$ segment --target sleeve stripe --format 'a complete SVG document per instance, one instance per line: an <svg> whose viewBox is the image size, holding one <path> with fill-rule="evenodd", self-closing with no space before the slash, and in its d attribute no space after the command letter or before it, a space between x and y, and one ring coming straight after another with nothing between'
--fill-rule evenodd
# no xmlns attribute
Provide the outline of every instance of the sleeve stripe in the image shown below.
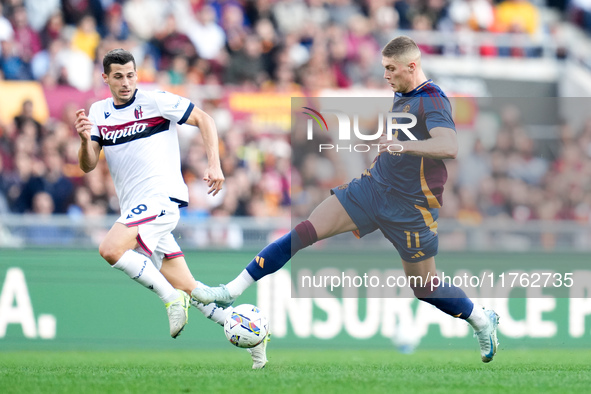
<svg viewBox="0 0 591 394"><path fill-rule="evenodd" d="M190 115L194 107L194 104L192 103L191 102L181 120L180 120L176 123L180 124L184 124L186 122Z"/></svg>
<svg viewBox="0 0 591 394"><path fill-rule="evenodd" d="M98 137L100 136L92 135L91 138L92 141L94 141L98 142L100 146L104 145L102 143L102 138Z"/></svg>
<svg viewBox="0 0 591 394"><path fill-rule="evenodd" d="M438 97L434 92L430 92L428 93L431 98L433 102L433 104L436 110L440 110L442 109L440 101L439 102Z"/></svg>
<svg viewBox="0 0 591 394"><path fill-rule="evenodd" d="M165 256L165 258L171 259L179 257L184 257L184 253L182 251L179 251L177 252L163 255Z"/></svg>
<svg viewBox="0 0 591 394"><path fill-rule="evenodd" d="M425 89L425 93L427 93L432 100L435 109L440 110L445 108L442 101L441 102L441 98L436 90L437 89L435 89L431 87L427 87L429 88Z"/></svg>

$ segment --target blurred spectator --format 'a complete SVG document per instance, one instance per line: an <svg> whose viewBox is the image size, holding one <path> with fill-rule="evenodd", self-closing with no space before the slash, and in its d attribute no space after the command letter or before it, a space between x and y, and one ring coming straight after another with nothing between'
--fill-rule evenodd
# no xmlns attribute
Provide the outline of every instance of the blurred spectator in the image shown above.
<svg viewBox="0 0 591 394"><path fill-rule="evenodd" d="M41 81L46 87L52 87L58 84L67 84L67 80L60 65L58 56L63 49L65 44L60 38L50 41L48 48L43 50L36 54L31 63L31 67L34 78Z"/></svg>
<svg viewBox="0 0 591 394"><path fill-rule="evenodd" d="M123 16L123 12L121 4L117 3L113 3L108 10L106 15L105 28L105 38L111 38L120 41L124 41L128 39L130 35L129 27L126 21Z"/></svg>
<svg viewBox="0 0 591 394"><path fill-rule="evenodd" d="M71 37L66 37L65 41L56 40L56 48L51 51L55 50L55 68L59 73L58 82L65 83L81 91L86 91L92 88L93 84L93 78L92 71L94 67L92 59L82 52L71 47Z"/></svg>
<svg viewBox="0 0 591 394"><path fill-rule="evenodd" d="M104 12L101 0L61 0L62 4L62 10L64 14L64 19L67 25L77 25L86 15L92 15L96 21L99 31L103 32L104 26Z"/></svg>
<svg viewBox="0 0 591 394"><path fill-rule="evenodd" d="M569 9L569 16L572 21L582 27L589 33L591 30L591 2L584 0L571 0L567 2Z"/></svg>
<svg viewBox="0 0 591 394"><path fill-rule="evenodd" d="M383 86L383 77L384 73L380 59L375 51L371 46L364 45L359 48L358 53L359 59L355 62L350 62L347 68L347 73L350 77L351 82L355 87L379 88Z"/></svg>
<svg viewBox="0 0 591 394"><path fill-rule="evenodd" d="M176 24L176 20L173 14L169 14L165 19L164 25L156 31L153 38L149 43L155 48L159 58L158 67L159 70L168 70L172 65L174 58L181 56L188 60L194 60L197 55L195 48L189 37L177 30Z"/></svg>
<svg viewBox="0 0 591 394"><path fill-rule="evenodd" d="M473 226L477 226L482 223L483 218L482 214L477 204L477 194L474 190L470 189L461 189L459 197L459 208L456 214L458 221L466 225Z"/></svg>
<svg viewBox="0 0 591 394"><path fill-rule="evenodd" d="M80 19L72 38L72 48L86 54L90 59L94 61L96 54L96 50L100 41L100 36L96 29L96 23L94 18L89 15L85 15Z"/></svg>
<svg viewBox="0 0 591 394"><path fill-rule="evenodd" d="M209 5L204 5L197 13L195 23L191 25L187 34L195 47L199 56L200 57L208 60L216 58L224 47L226 39L224 31L216 22L216 16L214 8Z"/></svg>
<svg viewBox="0 0 591 394"><path fill-rule="evenodd" d="M496 6L496 12L495 30L500 32L521 33L533 34L537 33L540 26L540 19L538 9L528 0L505 0Z"/></svg>
<svg viewBox="0 0 591 394"><path fill-rule="evenodd" d="M14 157L14 169L10 174L3 173L4 185L9 206L12 212L19 213L25 212L26 208L25 202L21 198L25 184L27 183L33 174L33 158L23 152L17 152Z"/></svg>
<svg viewBox="0 0 591 394"><path fill-rule="evenodd" d="M304 1L300 0L287 0L276 3L273 8L273 17L277 24L279 31L283 34L287 34L292 33L300 29L308 19L308 9Z"/></svg>
<svg viewBox="0 0 591 394"><path fill-rule="evenodd" d="M534 142L528 136L521 132L515 139L516 152L509 158L509 176L519 179L531 185L540 185L543 178L547 172L548 166L547 161L539 157L534 156Z"/></svg>
<svg viewBox="0 0 591 394"><path fill-rule="evenodd" d="M47 49L54 40L59 39L65 26L62 12L58 10L50 16L46 23L41 32L41 37L43 48Z"/></svg>
<svg viewBox="0 0 591 394"><path fill-rule="evenodd" d="M328 25L330 19L330 15L329 11L325 5L325 0L307 0L308 8L308 15L307 20L320 27L323 28Z"/></svg>
<svg viewBox="0 0 591 394"><path fill-rule="evenodd" d="M0 2L0 44L5 41L11 41L14 36L14 31L10 22L3 14L3 3ZM0 54L2 53L2 49L0 45Z"/></svg>
<svg viewBox="0 0 591 394"><path fill-rule="evenodd" d="M42 48L41 40L37 32L29 25L27 11L24 6L18 6L13 9L12 20L14 31L14 47L18 56L24 63L28 65L35 54L41 50Z"/></svg>
<svg viewBox="0 0 591 394"><path fill-rule="evenodd" d="M71 205L69 205L67 213L70 217L75 219L83 217L92 217L105 215L106 211L105 207L97 204L93 203L92 199L92 195L87 187L82 186L77 188L75 192L73 201Z"/></svg>
<svg viewBox="0 0 591 394"><path fill-rule="evenodd" d="M177 55L172 59L172 63L169 67L168 73L170 85L183 85L186 81L189 68L189 63L187 58L181 55Z"/></svg>
<svg viewBox="0 0 591 394"><path fill-rule="evenodd" d="M255 32L261 40L262 48L262 53L261 55L264 69L268 75L277 75L276 72L277 66L276 57L279 50L280 40L276 33L273 25L270 20L265 18L258 20L255 26Z"/></svg>
<svg viewBox="0 0 591 394"><path fill-rule="evenodd" d="M494 8L490 0L452 0L449 7L449 16L451 20L457 26L454 28L459 29L464 26L474 31L488 31L493 25L495 16L494 12Z"/></svg>
<svg viewBox="0 0 591 394"><path fill-rule="evenodd" d="M328 5L328 9L331 21L337 24L342 25L348 25L350 17L358 16L362 14L359 5L352 0L335 0Z"/></svg>
<svg viewBox="0 0 591 394"><path fill-rule="evenodd" d="M265 79L263 64L261 59L262 45L260 38L254 35L249 35L246 39L243 49L232 54L226 70L224 81L225 83L237 85L248 84L252 86L256 86L263 82L264 77Z"/></svg>
<svg viewBox="0 0 591 394"><path fill-rule="evenodd" d="M156 81L156 77L158 72L157 69L156 62L152 54L146 53L141 61L137 64L137 68L138 80L144 83L152 83Z"/></svg>
<svg viewBox="0 0 591 394"><path fill-rule="evenodd" d="M365 56L369 56L371 61L375 61L380 50L375 39L371 34L370 20L360 15L355 16L350 18L348 24L348 33L346 37L347 47L347 58L353 62L360 61Z"/></svg>
<svg viewBox="0 0 591 394"><path fill-rule="evenodd" d="M24 185L21 194L18 199L22 210L21 212L30 212L33 208L33 199L36 194L40 192L45 192L49 194L53 201L53 205L56 213L66 213L74 192L74 187L72 182L63 173L62 169L63 161L60 154L56 151L49 151L44 154L44 173L30 178Z"/></svg>
<svg viewBox="0 0 591 394"><path fill-rule="evenodd" d="M19 52L12 40L0 41L1 54L0 61L0 66L4 79L9 80L32 80L32 74L30 66L20 55L19 57Z"/></svg>
<svg viewBox="0 0 591 394"><path fill-rule="evenodd" d="M144 41L149 41L154 35L157 30L163 25L164 17L166 15L166 11L164 2L157 0L130 0L123 3L123 15L132 33L138 38Z"/></svg>
<svg viewBox="0 0 591 394"><path fill-rule="evenodd" d="M39 31L43 29L52 15L59 11L60 7L60 0L25 0L24 3L27 13L29 22L32 29Z"/></svg>
<svg viewBox="0 0 591 394"><path fill-rule="evenodd" d="M68 245L74 234L72 229L68 227L63 227L55 224L50 220L50 216L55 212L53 200L49 193L41 191L34 195L32 201L32 213L36 214L37 226L26 226L26 238L29 245Z"/></svg>
<svg viewBox="0 0 591 394"><path fill-rule="evenodd" d="M17 130L23 130L23 129L27 123L31 123L35 130L34 133L34 137L37 142L40 142L43 135L43 128L40 122L33 118L33 102L28 99L23 102L21 112L14 119L15 125Z"/></svg>
<svg viewBox="0 0 591 394"><path fill-rule="evenodd" d="M462 189L467 189L472 191L477 190L480 186L482 181L491 174L490 157L486 151L480 139L477 139L474 144L473 148L469 150L468 154L459 158L459 169L457 179L458 186Z"/></svg>
<svg viewBox="0 0 591 394"><path fill-rule="evenodd" d="M395 8L386 6L383 6L378 9L372 17L372 22L375 24L376 28L373 33L376 39L377 44L380 49L384 47L396 34L396 30L398 29L400 17Z"/></svg>
<svg viewBox="0 0 591 394"><path fill-rule="evenodd" d="M237 3L229 2L224 2L221 11L221 26L224 30L226 35L226 43L228 51L232 54L243 49L246 37L248 33L245 24L243 9Z"/></svg>
<svg viewBox="0 0 591 394"><path fill-rule="evenodd" d="M50 215L54 213L54 205L53 200L50 194L46 192L40 191L33 196L32 201L32 213L44 216L46 215Z"/></svg>
<svg viewBox="0 0 591 394"><path fill-rule="evenodd" d="M273 0L251 0L245 2L244 6L244 10L245 18L250 21L251 25L255 25L259 20L264 19L273 19L273 10L277 3Z"/></svg>

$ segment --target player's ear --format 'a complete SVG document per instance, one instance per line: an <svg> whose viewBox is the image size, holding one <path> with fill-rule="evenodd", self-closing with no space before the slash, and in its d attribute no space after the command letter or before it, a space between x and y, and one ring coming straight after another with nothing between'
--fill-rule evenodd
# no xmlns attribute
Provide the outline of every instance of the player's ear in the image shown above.
<svg viewBox="0 0 591 394"><path fill-rule="evenodd" d="M410 72L414 72L416 70L416 66L417 66L415 61L408 63L408 67Z"/></svg>
<svg viewBox="0 0 591 394"><path fill-rule="evenodd" d="M107 83L107 78L108 78L107 74L103 73L102 72L102 76L104 83Z"/></svg>

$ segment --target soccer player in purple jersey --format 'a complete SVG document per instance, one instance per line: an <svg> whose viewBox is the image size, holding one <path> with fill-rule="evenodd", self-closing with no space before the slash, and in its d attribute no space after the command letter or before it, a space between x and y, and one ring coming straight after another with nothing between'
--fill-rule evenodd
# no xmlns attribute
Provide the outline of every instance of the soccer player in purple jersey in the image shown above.
<svg viewBox="0 0 591 394"><path fill-rule="evenodd" d="M384 144L372 166L359 178L331 190L331 195L316 207L307 220L299 224L289 233L265 247L233 281L219 287L198 287L192 293L192 297L204 303L214 302L220 305L229 305L250 285L261 278L278 270L299 250L320 240L352 230L359 238L379 228L398 250L407 277L422 277L421 284L414 283L413 290L417 298L433 305L453 317L466 320L473 328L478 338L482 362L490 362L496 353L498 316L495 312L475 305L461 289L438 280L434 256L438 249L437 220L447 173L443 160L456 158L458 148L455 127L451 114L451 105L442 90L426 77L421 67L421 53L415 42L408 37L400 36L390 41L382 50L382 64L385 70L384 77L395 93L392 112L409 112L416 116L418 124L410 130L417 140L410 140L406 134L399 132L392 141L380 140ZM399 144L398 152L387 151L387 145Z"/></svg>

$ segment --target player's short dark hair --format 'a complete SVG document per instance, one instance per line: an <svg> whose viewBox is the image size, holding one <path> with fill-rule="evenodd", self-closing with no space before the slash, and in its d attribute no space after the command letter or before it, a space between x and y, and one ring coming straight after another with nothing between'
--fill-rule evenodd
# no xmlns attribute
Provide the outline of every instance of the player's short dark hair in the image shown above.
<svg viewBox="0 0 591 394"><path fill-rule="evenodd" d="M133 56L129 51L119 48L118 49L114 49L110 51L104 56L103 61L103 68L105 74L109 74L111 70L111 64L118 64L123 65L129 63L130 61L133 62L134 70L136 69L136 64L135 60Z"/></svg>
<svg viewBox="0 0 591 394"><path fill-rule="evenodd" d="M393 39L387 44L386 44L382 50L382 56L390 58L405 58L414 55L420 56L420 50L417 45L410 37L406 36L400 36Z"/></svg>

